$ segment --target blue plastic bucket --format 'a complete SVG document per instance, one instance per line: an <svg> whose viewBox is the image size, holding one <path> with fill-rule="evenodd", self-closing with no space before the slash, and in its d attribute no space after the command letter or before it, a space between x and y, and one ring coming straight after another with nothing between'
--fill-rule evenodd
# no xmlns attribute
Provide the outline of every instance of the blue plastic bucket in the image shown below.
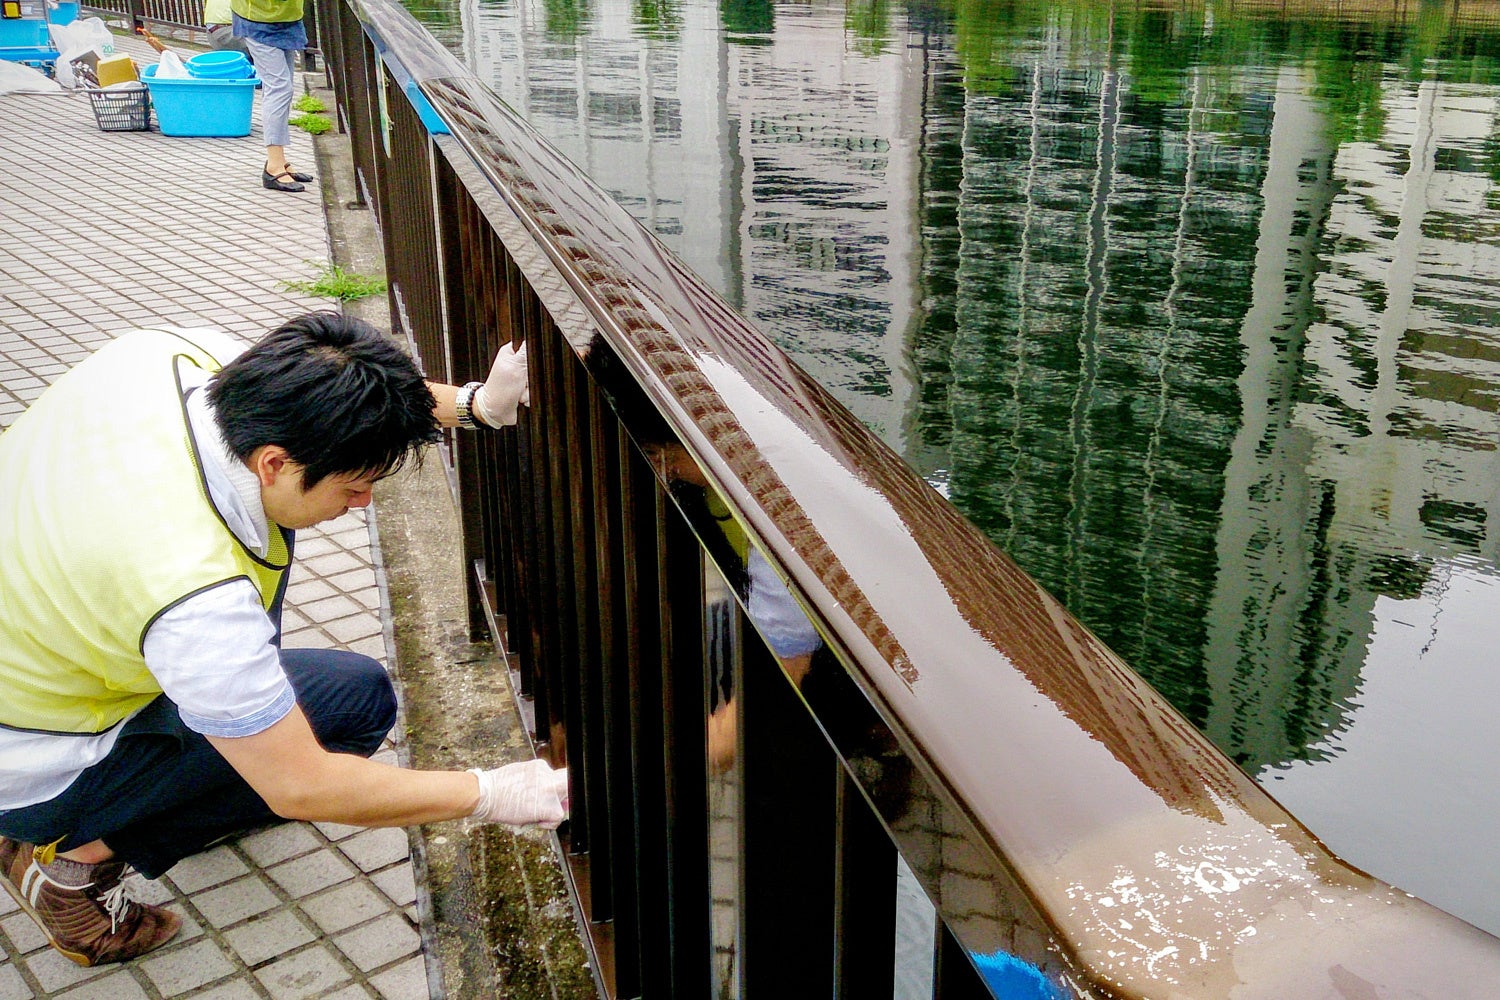
<svg viewBox="0 0 1500 1000"><path fill-rule="evenodd" d="M191 77L203 79L242 79L251 75L251 65L244 53L231 50L219 50L197 54L186 60L185 66Z"/></svg>
<svg viewBox="0 0 1500 1000"><path fill-rule="evenodd" d="M161 133L170 136L238 137L250 134L254 91L259 82L254 76L241 79L155 79L157 66L149 65L142 72L142 79L149 90Z"/></svg>

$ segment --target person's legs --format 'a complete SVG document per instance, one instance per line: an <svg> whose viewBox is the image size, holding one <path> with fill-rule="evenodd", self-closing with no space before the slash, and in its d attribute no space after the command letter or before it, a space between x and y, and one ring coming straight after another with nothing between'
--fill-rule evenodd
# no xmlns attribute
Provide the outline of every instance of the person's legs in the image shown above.
<svg viewBox="0 0 1500 1000"><path fill-rule="evenodd" d="M128 722L113 752L52 801L0 814L0 835L35 844L57 843L60 852L102 839L114 855L150 878L158 877L178 861L226 835L274 820L276 816L202 736L184 727L171 701L162 696ZM368 756L376 751L395 719L395 699L388 676L376 660L346 651L303 649L282 651L283 666L315 734L328 750Z"/></svg>
<svg viewBox="0 0 1500 1000"><path fill-rule="evenodd" d="M85 966L130 960L163 944L176 934L181 920L165 908L136 902L123 888L127 862L153 879L218 838L274 819L274 814L201 735L183 727L175 705L163 695L127 723L111 754L50 802L0 813L0 882L45 932L51 945L70 960ZM395 694L382 667L370 658L344 651L286 650L281 652L283 666L315 734L328 750L369 756L377 749L396 718ZM78 846L103 849L108 860L65 858L54 854Z"/></svg>
<svg viewBox="0 0 1500 1000"><path fill-rule="evenodd" d="M267 156L263 179L264 186L273 190L300 191L305 189L288 175L284 149L289 141L289 123L291 105L294 98L294 71L295 53L265 45L252 39L245 39L262 83L262 127Z"/></svg>

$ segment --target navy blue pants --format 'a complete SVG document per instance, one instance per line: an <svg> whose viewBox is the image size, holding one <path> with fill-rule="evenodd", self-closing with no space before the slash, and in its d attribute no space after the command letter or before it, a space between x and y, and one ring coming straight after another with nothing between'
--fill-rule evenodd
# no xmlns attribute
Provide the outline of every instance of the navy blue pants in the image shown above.
<svg viewBox="0 0 1500 1000"><path fill-rule="evenodd" d="M126 723L111 753L51 801L0 813L0 835L40 845L60 841L59 852L102 839L114 852L148 878L158 878L179 861L223 837L276 820L275 814L205 739L182 723L175 704L162 695ZM377 661L357 653L317 649L288 649L280 652L286 674L319 742L329 751L371 756L395 722L396 703L390 679Z"/></svg>

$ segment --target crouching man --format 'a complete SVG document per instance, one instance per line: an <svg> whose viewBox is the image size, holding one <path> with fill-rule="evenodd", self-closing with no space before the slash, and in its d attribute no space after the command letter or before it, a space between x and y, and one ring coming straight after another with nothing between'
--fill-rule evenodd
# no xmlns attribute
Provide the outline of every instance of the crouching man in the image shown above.
<svg viewBox="0 0 1500 1000"><path fill-rule="evenodd" d="M3 883L61 953L83 966L128 960L165 943L179 928L175 914L131 899L121 881L129 865L151 879L226 835L282 818L371 826L402 826L459 818L554 827L566 816L566 774L539 762L453 772L406 770L369 761L396 719L393 687L377 661L346 651L280 648L279 617L296 531L370 504L372 487L447 427L512 424L528 387L524 351L502 350L487 381L458 388L425 382L408 356L372 327L333 313L292 320L243 353L213 331L143 330L125 335L66 373L0 436L0 873Z"/></svg>

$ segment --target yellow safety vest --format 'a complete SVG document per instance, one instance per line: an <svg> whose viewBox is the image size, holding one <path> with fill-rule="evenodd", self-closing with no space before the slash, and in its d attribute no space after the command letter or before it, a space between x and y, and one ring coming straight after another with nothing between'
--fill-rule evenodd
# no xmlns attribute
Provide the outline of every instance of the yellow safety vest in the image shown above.
<svg viewBox="0 0 1500 1000"><path fill-rule="evenodd" d="M261 559L235 537L211 503L187 420L180 373L189 366L217 372L220 362L177 332L143 330L119 338L61 377L0 438L0 726L49 732L96 733L112 727L161 693L141 651L148 628L161 614L192 595L238 577L251 579L269 609L289 562L285 541L275 529L269 557Z"/></svg>
<svg viewBox="0 0 1500 1000"><path fill-rule="evenodd" d="M278 23L299 21L303 19L303 0L230 0L233 12L248 20L266 23Z"/></svg>

